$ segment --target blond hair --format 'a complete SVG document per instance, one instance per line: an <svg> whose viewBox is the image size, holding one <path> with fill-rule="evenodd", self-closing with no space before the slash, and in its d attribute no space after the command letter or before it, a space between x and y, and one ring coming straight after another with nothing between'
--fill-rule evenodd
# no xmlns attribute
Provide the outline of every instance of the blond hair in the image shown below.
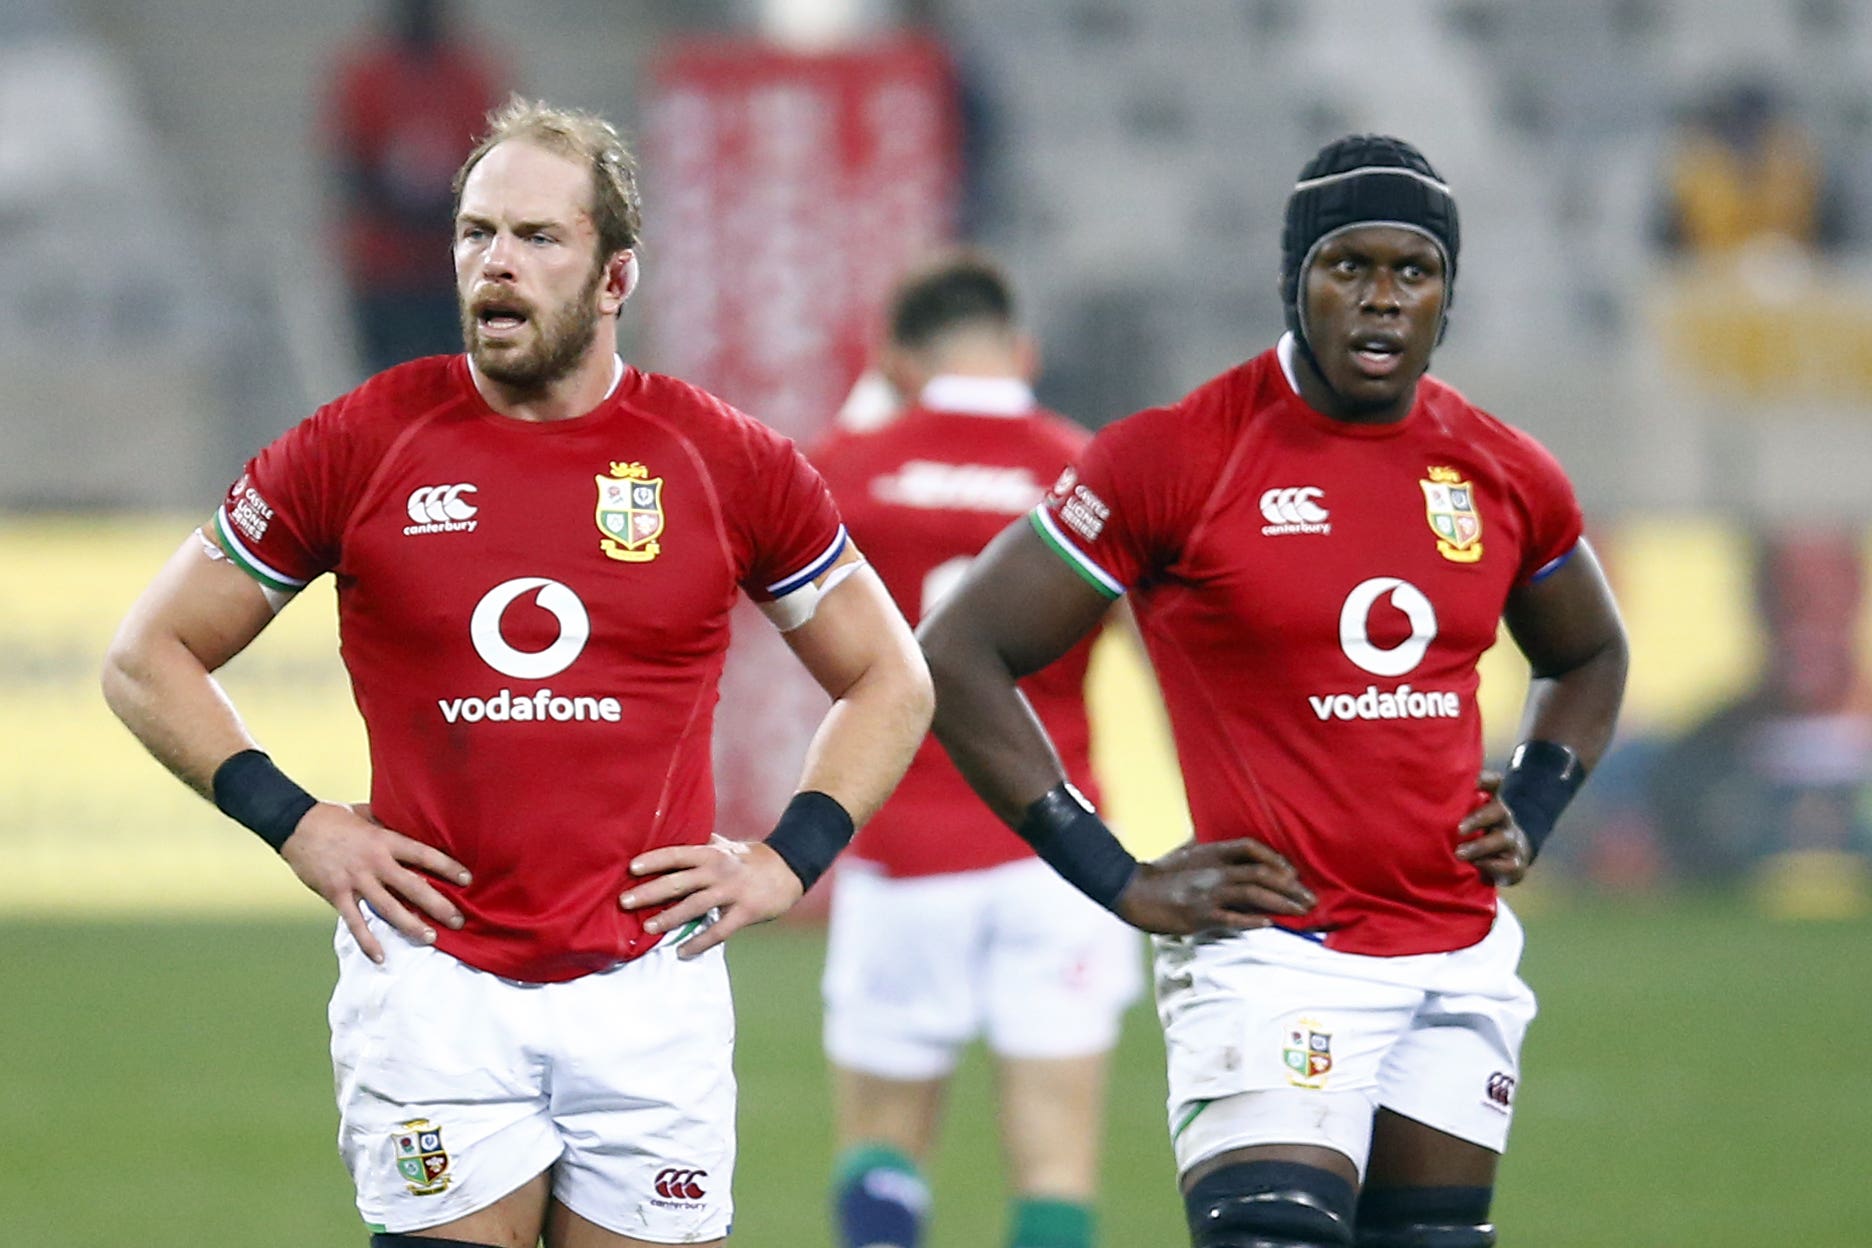
<svg viewBox="0 0 1872 1248"><path fill-rule="evenodd" d="M593 191L592 215L598 236L600 257L638 246L642 225L636 162L619 132L596 113L556 107L515 94L487 116L488 129L454 176L452 184L458 212L462 189L473 168L493 147L510 140L522 140L589 166L592 175Z"/></svg>

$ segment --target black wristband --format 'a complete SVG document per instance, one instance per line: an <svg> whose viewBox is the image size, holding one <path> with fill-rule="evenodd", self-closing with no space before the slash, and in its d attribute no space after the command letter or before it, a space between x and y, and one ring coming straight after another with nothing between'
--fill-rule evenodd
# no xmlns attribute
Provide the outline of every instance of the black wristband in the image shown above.
<svg viewBox="0 0 1872 1248"><path fill-rule="evenodd" d="M820 791L803 791L794 795L764 842L773 849L800 880L804 890L810 890L853 836L855 829L852 817L836 799Z"/></svg>
<svg viewBox="0 0 1872 1248"><path fill-rule="evenodd" d="M216 769L212 781L213 801L221 811L249 829L278 852L317 800L280 771L267 754L254 748L233 754Z"/></svg>
<svg viewBox="0 0 1872 1248"><path fill-rule="evenodd" d="M1585 779L1585 767L1576 753L1568 747L1551 741L1534 740L1521 743L1514 751L1498 795L1527 836L1536 857L1553 830L1560 816Z"/></svg>
<svg viewBox="0 0 1872 1248"><path fill-rule="evenodd" d="M1063 782L1029 805L1015 831L1062 877L1107 910L1111 910L1138 868L1138 861L1126 850L1074 786Z"/></svg>

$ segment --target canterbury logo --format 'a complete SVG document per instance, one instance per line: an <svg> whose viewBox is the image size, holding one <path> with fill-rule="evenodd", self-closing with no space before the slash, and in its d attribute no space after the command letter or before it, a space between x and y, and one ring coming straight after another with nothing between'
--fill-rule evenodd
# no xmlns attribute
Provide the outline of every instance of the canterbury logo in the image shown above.
<svg viewBox="0 0 1872 1248"><path fill-rule="evenodd" d="M1496 1072L1488 1079L1486 1087L1486 1096L1489 1103L1504 1110L1510 1108L1517 1082L1515 1076L1502 1072Z"/></svg>
<svg viewBox="0 0 1872 1248"><path fill-rule="evenodd" d="M408 515L414 523L403 530L406 535L436 532L473 531L478 508L463 499L462 495L477 493L477 487L469 483L419 487L409 495L406 506Z"/></svg>
<svg viewBox="0 0 1872 1248"><path fill-rule="evenodd" d="M1310 534L1330 533L1329 511L1317 502L1325 493L1321 488L1313 486L1297 487L1279 487L1267 490L1260 497L1259 506L1263 516L1270 522L1261 530L1265 535Z"/></svg>
<svg viewBox="0 0 1872 1248"><path fill-rule="evenodd" d="M708 1177L705 1169L667 1168L658 1172L654 1182L654 1190L661 1197L674 1200L696 1201L704 1198L705 1190L698 1180Z"/></svg>

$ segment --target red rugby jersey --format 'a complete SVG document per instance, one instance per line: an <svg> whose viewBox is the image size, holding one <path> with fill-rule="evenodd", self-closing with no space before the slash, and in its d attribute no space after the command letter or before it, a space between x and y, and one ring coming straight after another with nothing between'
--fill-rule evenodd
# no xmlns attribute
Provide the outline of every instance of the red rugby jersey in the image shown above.
<svg viewBox="0 0 1872 1248"><path fill-rule="evenodd" d="M836 497L854 539L913 625L958 581L969 562L1008 522L1029 510L1087 441L1086 431L1054 414L1034 408L1027 387L1015 381L939 377L924 393L921 404L875 432L833 434L810 455ZM897 877L985 868L1028 856L1032 851L975 796L933 736L928 736L890 800L860 831L850 852ZM1020 685L1051 734L1073 783L1095 795L1090 765L1090 735L1083 692L1090 639Z"/></svg>
<svg viewBox="0 0 1872 1248"><path fill-rule="evenodd" d="M373 813L388 826L447 851L475 875L469 888L437 883L467 915L463 930L438 929L438 947L478 968L528 981L567 980L641 954L657 941L641 929L647 915L618 909L632 856L649 847L706 842L713 827L712 722L735 596L781 597L829 566L846 539L830 495L791 442L687 383L626 368L603 403L578 419L534 424L494 413L475 390L464 356L427 358L387 371L316 412L262 451L228 492L215 524L234 560L263 584L292 591L327 570L337 579L340 649L369 736Z"/></svg>
<svg viewBox="0 0 1872 1248"><path fill-rule="evenodd" d="M1289 339L1169 405L1109 425L1031 517L1036 529L1086 579L1111 597L1128 589L1166 702L1199 840L1256 836L1286 856L1320 900L1313 912L1283 925L1323 933L1328 947L1361 954L1402 955L1461 948L1482 939L1492 922L1496 893L1473 866L1454 858L1458 823L1474 806L1483 750L1476 661L1493 642L1509 590L1557 566L1581 538L1581 514L1562 468L1535 440L1484 413L1443 383L1425 376L1410 415L1396 424L1369 427L1332 420L1305 404L1282 363Z"/></svg>

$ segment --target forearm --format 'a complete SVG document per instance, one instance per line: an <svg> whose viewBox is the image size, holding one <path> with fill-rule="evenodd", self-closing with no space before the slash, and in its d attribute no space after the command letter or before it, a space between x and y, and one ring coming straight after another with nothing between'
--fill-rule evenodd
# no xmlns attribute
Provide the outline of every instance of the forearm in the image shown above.
<svg viewBox="0 0 1872 1248"><path fill-rule="evenodd" d="M1006 662L985 643L968 644L951 633L929 639L928 650L938 703L932 729L948 755L977 794L1010 827L1018 826L1031 804L1066 779L1066 772L1047 734L1017 684Z"/></svg>
<svg viewBox="0 0 1872 1248"><path fill-rule="evenodd" d="M164 767L205 798L213 799L212 782L217 767L235 753L255 745L218 681L178 640L164 641L145 640L112 647L100 679L106 703L127 728Z"/></svg>
<svg viewBox="0 0 1872 1248"><path fill-rule="evenodd" d="M885 802L908 766L929 727L933 698L920 662L908 661L875 667L835 698L810 742L798 789L825 793L840 804L860 826Z"/></svg>
<svg viewBox="0 0 1872 1248"><path fill-rule="evenodd" d="M1523 711L1521 740L1550 741L1573 750L1588 771L1597 764L1610 742L1621 705L1628 663L1626 647L1622 644L1610 644L1567 672L1549 676L1536 676L1530 683Z"/></svg>

